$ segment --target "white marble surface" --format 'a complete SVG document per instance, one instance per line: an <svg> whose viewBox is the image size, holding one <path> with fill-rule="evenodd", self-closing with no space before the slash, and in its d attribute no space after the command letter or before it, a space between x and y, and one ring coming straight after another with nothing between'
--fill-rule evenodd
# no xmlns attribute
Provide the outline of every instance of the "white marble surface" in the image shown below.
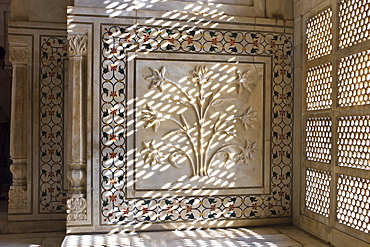
<svg viewBox="0 0 370 247"><path fill-rule="evenodd" d="M182 190L206 188L222 190L227 187L228 194L237 193L231 188L262 188L264 171L264 141L269 138L264 137L263 118L270 113L264 112L265 101L264 96L264 69L263 65L242 61L237 65L228 64L226 61L235 57L208 55L199 56L194 60L188 60L182 56L172 56L158 61L142 58L135 63L137 107L137 130L135 134L135 142L138 148L135 178L136 184L136 189L149 192L154 189L159 190L176 189L176 196ZM204 106L197 101L199 86L193 80L192 74L202 66L210 78L204 83L202 91L206 100ZM191 102L198 112L208 108L208 113L204 115L204 124L199 126L193 107L177 103L176 98ZM189 159L195 168L209 165L209 174L211 178L198 174L194 178ZM149 81L157 72L151 72L150 68L158 72L162 71L164 77L174 83L166 81L159 85ZM190 128L189 134L196 152L192 152L188 138L184 137L184 132L179 126L184 122ZM172 164L171 153L178 150L185 151L187 155L175 160L176 164ZM210 145L209 149L204 148L205 152L204 164L200 165L197 161L201 152L200 145L204 147ZM161 121L155 120L151 114L157 113ZM157 156L153 156L152 148L159 149ZM237 71L241 74L246 77L238 78ZM198 140L198 136L203 131L204 135ZM212 102L218 102L216 107L212 106ZM237 158L245 152L245 157ZM220 154L231 155L226 158ZM188 96L189 100L184 97L185 92ZM242 79L244 84L238 85ZM145 120L149 116L151 121ZM219 60L224 59L224 64ZM173 135L168 133L177 133Z"/></svg>
<svg viewBox="0 0 370 247"><path fill-rule="evenodd" d="M271 227L245 228L221 229L194 230L188 231L169 231L111 234L70 235L66 236L63 232L51 233L17 234L8 234L0 235L0 246L18 246L16 247L28 246L56 247L87 246L85 247L100 246L168 246L172 247L177 246L200 246L204 247L209 246L246 246L257 247L268 246L272 247L293 246L325 247L330 245L325 243L311 235L294 226L275 226Z"/></svg>

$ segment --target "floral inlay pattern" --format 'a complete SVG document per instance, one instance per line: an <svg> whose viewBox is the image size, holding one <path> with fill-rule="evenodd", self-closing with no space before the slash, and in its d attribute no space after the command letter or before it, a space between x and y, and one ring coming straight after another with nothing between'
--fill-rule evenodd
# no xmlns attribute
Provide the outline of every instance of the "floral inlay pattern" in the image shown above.
<svg viewBox="0 0 370 247"><path fill-rule="evenodd" d="M238 31L171 29L140 26L102 26L101 70L102 74L101 89L101 196L101 215L103 224L140 224L144 222L160 223L175 221L190 221L213 219L230 219L234 220L250 218L283 217L291 214L291 182L292 88L292 35ZM127 159L127 141L126 136L130 134L126 126L130 112L127 112L128 103L127 94L127 55L128 51L155 51L215 54L228 54L263 55L270 56L272 60L271 121L264 124L271 124L271 193L266 195L224 196L199 196L137 199L129 199L126 194L127 182L126 174L130 163ZM174 154L170 157L171 153L165 153L160 148L161 142L149 140L139 144L144 148L138 150L150 166L157 166L180 157L190 163L190 153L174 149ZM143 106L142 116L143 126L152 131L159 131L163 124L171 120L154 106L149 104ZM159 93L165 91L166 84L171 84L166 77L169 67L152 67L151 74L145 75L148 90L154 90ZM219 155L223 155L225 162L243 162L251 160L258 152L253 141L246 141L242 148L236 149L231 158L220 150ZM253 108L247 107L233 117L248 131L253 130L258 115ZM249 80L250 76L245 70L234 71L236 92L253 90L253 82ZM202 86L210 79L205 71L206 67L196 66L188 79ZM191 128L191 123L184 117L178 116L173 123L179 126L176 130L186 134L187 128ZM175 98L179 104L189 104L189 108L197 102L184 96ZM172 165L183 167L178 161Z"/></svg>
<svg viewBox="0 0 370 247"><path fill-rule="evenodd" d="M40 105L40 189L40 212L65 212L66 194L63 188L63 171L64 167L63 152L63 139L64 91L64 80L65 74L63 60L68 58L67 47L67 41L66 37L43 37L41 45L41 58Z"/></svg>

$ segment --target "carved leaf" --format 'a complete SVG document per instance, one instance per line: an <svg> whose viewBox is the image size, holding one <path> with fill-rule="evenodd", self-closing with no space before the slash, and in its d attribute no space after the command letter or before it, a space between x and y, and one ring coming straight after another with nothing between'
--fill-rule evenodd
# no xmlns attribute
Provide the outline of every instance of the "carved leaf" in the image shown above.
<svg viewBox="0 0 370 247"><path fill-rule="evenodd" d="M211 104L211 106L218 106L224 103L235 99L233 98L225 98L221 99L218 99L214 100Z"/></svg>
<svg viewBox="0 0 370 247"><path fill-rule="evenodd" d="M183 130L173 130L171 131L170 131L163 136L163 138L167 138L174 135L182 135L184 134Z"/></svg>
<svg viewBox="0 0 370 247"><path fill-rule="evenodd" d="M218 154L222 156L223 157L225 157L225 160L223 164L222 165L222 166L225 165L232 160L232 159L231 155L227 152L219 152Z"/></svg>
<svg viewBox="0 0 370 247"><path fill-rule="evenodd" d="M221 123L221 117L219 116L215 124L214 125L213 130L215 133L218 129Z"/></svg>
<svg viewBox="0 0 370 247"><path fill-rule="evenodd" d="M169 156L168 159L171 165L172 165L177 168L180 168L179 164L176 161L176 157L180 155L184 155L185 152L183 151L174 151L176 152L172 152Z"/></svg>
<svg viewBox="0 0 370 247"><path fill-rule="evenodd" d="M181 104L187 105L188 106L192 106L191 102L184 98L177 97L175 98L176 97L171 97L171 99Z"/></svg>
<svg viewBox="0 0 370 247"><path fill-rule="evenodd" d="M180 116L181 122L183 125L185 130L189 130L189 127L187 122L185 118L181 113Z"/></svg>

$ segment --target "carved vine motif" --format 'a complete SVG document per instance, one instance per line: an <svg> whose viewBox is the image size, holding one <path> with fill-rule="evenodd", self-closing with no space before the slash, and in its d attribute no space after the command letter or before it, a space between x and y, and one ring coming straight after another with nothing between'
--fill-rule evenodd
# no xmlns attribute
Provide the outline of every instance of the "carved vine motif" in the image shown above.
<svg viewBox="0 0 370 247"><path fill-rule="evenodd" d="M216 156L221 156L225 164L230 162L247 164L254 159L253 154L257 152L256 143L247 140L244 146L229 143L225 143L220 146L214 145L218 137L222 135L231 139L237 134L233 124L236 120L240 120L246 130L254 127L252 122L256 121L256 113L250 105L240 116L234 116L226 110L223 111L229 115L225 117L211 118L209 115L210 108L217 107L222 107L224 103L234 101L236 97L221 97L222 87L218 89L208 89L210 85L215 82L211 71L208 71L207 66L195 66L187 80L195 85L198 95L191 94L180 82L175 82L165 76L166 70L164 66L158 70L150 68L152 74L144 79L150 82L149 91L158 88L162 94L166 83L171 84L181 96L171 96L169 100L183 106L187 107L187 111L192 110L196 116L195 121L191 122L182 114L164 114L153 107L147 104L142 111L142 116L141 120L145 123L144 128L152 127L155 132L163 121L170 121L179 128L170 131L161 137L165 139L172 136L184 136L187 141L182 147L157 145L154 139L148 142L143 142L144 147L141 152L144 156L144 161L151 165L160 164L164 165L168 162L175 167L180 168L180 162L188 161L191 165L193 176L209 176L209 169ZM231 83L236 85L238 95L244 90L252 92L251 86L257 82L251 78L249 69L243 72L237 69L235 78ZM211 126L210 134L205 128L205 125Z"/></svg>

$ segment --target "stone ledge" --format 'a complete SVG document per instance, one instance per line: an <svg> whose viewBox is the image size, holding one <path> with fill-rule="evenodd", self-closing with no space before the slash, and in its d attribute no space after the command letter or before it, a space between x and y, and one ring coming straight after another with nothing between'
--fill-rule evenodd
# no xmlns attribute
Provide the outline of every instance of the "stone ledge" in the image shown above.
<svg viewBox="0 0 370 247"><path fill-rule="evenodd" d="M47 232L65 232L66 230L66 221L64 220L54 220L52 221L28 221L6 222L0 222L0 230L1 234L18 233L26 233Z"/></svg>

